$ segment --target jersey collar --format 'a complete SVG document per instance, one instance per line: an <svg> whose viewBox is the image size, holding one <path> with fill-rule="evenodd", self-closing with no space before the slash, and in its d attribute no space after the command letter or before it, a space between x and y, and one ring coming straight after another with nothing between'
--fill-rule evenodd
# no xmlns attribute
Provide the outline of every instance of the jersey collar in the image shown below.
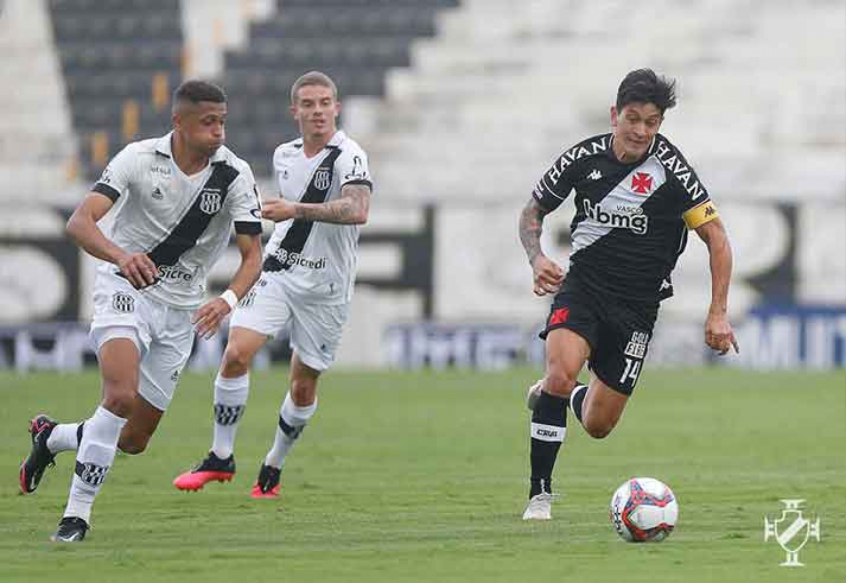
<svg viewBox="0 0 846 583"><path fill-rule="evenodd" d="M171 138L173 133L172 131L156 140L155 149L156 153L164 156L168 158L172 158L171 143Z"/></svg>
<svg viewBox="0 0 846 583"><path fill-rule="evenodd" d="M340 146L340 145L346 138L344 131L339 129L336 132L330 140L327 145L327 147L332 148L336 148Z"/></svg>
<svg viewBox="0 0 846 583"><path fill-rule="evenodd" d="M324 148L334 149L340 146L340 145L346 138L346 134L341 130L337 130ZM293 147L300 149L303 147L304 143L302 136L292 142Z"/></svg>

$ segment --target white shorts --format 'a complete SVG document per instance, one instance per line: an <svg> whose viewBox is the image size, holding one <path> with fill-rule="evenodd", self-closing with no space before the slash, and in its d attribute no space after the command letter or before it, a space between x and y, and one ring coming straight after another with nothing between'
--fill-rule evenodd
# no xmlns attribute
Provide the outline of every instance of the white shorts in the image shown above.
<svg viewBox="0 0 846 583"><path fill-rule="evenodd" d="M190 356L194 339L194 327L190 320L194 310L179 309L150 298L132 287L129 282L118 277L98 274L95 282L94 293L94 314L90 330L91 338L98 353L105 343L116 338L127 338L133 341L138 348L140 356L139 394L154 407L162 411L166 410L173 396L179 376Z"/></svg>
<svg viewBox="0 0 846 583"><path fill-rule="evenodd" d="M321 371L327 370L334 360L344 326L348 318L349 304L332 304L310 303L295 295L284 285L285 273L265 273L239 303L231 317L230 327L243 327L271 337L276 336L285 326L289 327L290 345L302 362L314 370Z"/></svg>

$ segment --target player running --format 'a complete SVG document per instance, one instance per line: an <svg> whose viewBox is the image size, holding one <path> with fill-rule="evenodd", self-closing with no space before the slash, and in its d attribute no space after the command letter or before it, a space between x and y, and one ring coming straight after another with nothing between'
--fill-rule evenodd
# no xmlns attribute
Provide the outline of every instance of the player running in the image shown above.
<svg viewBox="0 0 846 583"><path fill-rule="evenodd" d="M546 339L546 376L529 390L528 403L532 411L530 500L523 519L551 519L551 474L566 433L566 412L569 405L590 436L601 439L610 433L618 421L640 375L661 300L673 294L669 276L687 242L687 229L693 229L706 244L710 255L712 298L705 325L705 343L722 354L738 346L726 313L732 260L728 238L709 194L679 150L659 131L665 111L675 106L674 82L658 76L649 68L630 72L621 83L611 114L613 132L588 138L564 152L538 183L519 221L520 238L532 267L536 296L556 293L542 338ZM544 217L563 203L573 189L576 214L571 226L573 250L568 273L541 251L540 238ZM591 374L590 385L578 383L578 375L587 361Z"/></svg>
<svg viewBox="0 0 846 583"><path fill-rule="evenodd" d="M220 87L203 81L186 81L175 91L173 103L173 131L163 137L131 143L115 156L68 222L67 233L85 251L99 259L93 297L95 309L90 334L96 348L102 380L102 401L90 418L80 423L59 424L44 414L31 420L32 451L20 467L20 491L32 494L59 451L78 450L67 507L52 541L81 542L89 529L92 504L112 466L117 448L132 455L145 450L172 398L180 374L190 354L196 334L207 339L259 277L261 262L260 202L251 168L223 145L225 136L226 98ZM204 302L206 274L228 244L233 223L242 262L223 295ZM114 206L112 227L101 229L98 223Z"/></svg>
<svg viewBox="0 0 846 583"><path fill-rule="evenodd" d="M237 428L247 402L249 387L249 369L256 352L285 326L289 329L292 352L289 389L281 406L274 441L259 470L251 495L255 498L278 497L282 467L289 452L316 411L318 377L332 364L348 314L354 284L360 226L367 221L372 187L365 152L336 125L341 106L334 82L325 74L314 71L301 76L292 86L290 111L299 124L301 138L279 145L273 156L274 174L282 197L266 202L261 216L278 222L273 235L267 245L261 278L236 309L230 324L229 340L214 387L214 427L212 447L207 457L192 471L178 476L173 483L179 490L198 490L211 480L229 481L235 473L234 446Z"/></svg>

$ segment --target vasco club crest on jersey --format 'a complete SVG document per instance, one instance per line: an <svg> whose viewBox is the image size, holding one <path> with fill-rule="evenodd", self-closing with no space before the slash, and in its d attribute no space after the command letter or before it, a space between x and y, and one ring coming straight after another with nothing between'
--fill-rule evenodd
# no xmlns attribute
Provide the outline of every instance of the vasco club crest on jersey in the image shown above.
<svg viewBox="0 0 846 583"><path fill-rule="evenodd" d="M205 213L211 215L216 214L221 209L222 203L222 199L220 189L208 188L204 188L200 194L200 210Z"/></svg>
<svg viewBox="0 0 846 583"><path fill-rule="evenodd" d="M331 177L330 173L328 169L318 169L315 174L314 181L315 187L321 190L325 190L329 188L331 181Z"/></svg>
<svg viewBox="0 0 846 583"><path fill-rule="evenodd" d="M134 298L129 294L122 292L115 292L112 297L112 306L115 311L123 313L130 313L134 311Z"/></svg>
<svg viewBox="0 0 846 583"><path fill-rule="evenodd" d="M645 195L651 192L653 185L653 178L649 173L643 172L636 172L632 178L631 188L636 193Z"/></svg>

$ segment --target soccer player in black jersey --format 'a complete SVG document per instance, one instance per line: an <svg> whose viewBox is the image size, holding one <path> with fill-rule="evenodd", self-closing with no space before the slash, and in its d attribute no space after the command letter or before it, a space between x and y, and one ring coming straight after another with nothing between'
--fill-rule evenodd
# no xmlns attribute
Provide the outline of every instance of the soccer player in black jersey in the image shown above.
<svg viewBox="0 0 846 583"><path fill-rule="evenodd" d="M708 247L713 294L705 325L705 344L722 354L739 349L726 313L733 256L724 227L707 191L680 151L659 131L665 111L675 106L674 82L645 69L631 71L620 84L615 105L610 108L612 132L588 138L565 151L539 181L519 220L520 237L532 268L535 295L556 294L542 337L546 342L546 375L529 389L528 402L531 411L531 487L524 519L551 519L551 474L566 433L566 411L569 406L591 437L604 438L614 429L639 378L661 300L673 294L669 276L686 244L688 229L692 228ZM573 191L576 211L571 227L573 249L568 273L543 253L540 243L543 222ZM578 375L587 361L591 374L589 386L578 382Z"/></svg>

